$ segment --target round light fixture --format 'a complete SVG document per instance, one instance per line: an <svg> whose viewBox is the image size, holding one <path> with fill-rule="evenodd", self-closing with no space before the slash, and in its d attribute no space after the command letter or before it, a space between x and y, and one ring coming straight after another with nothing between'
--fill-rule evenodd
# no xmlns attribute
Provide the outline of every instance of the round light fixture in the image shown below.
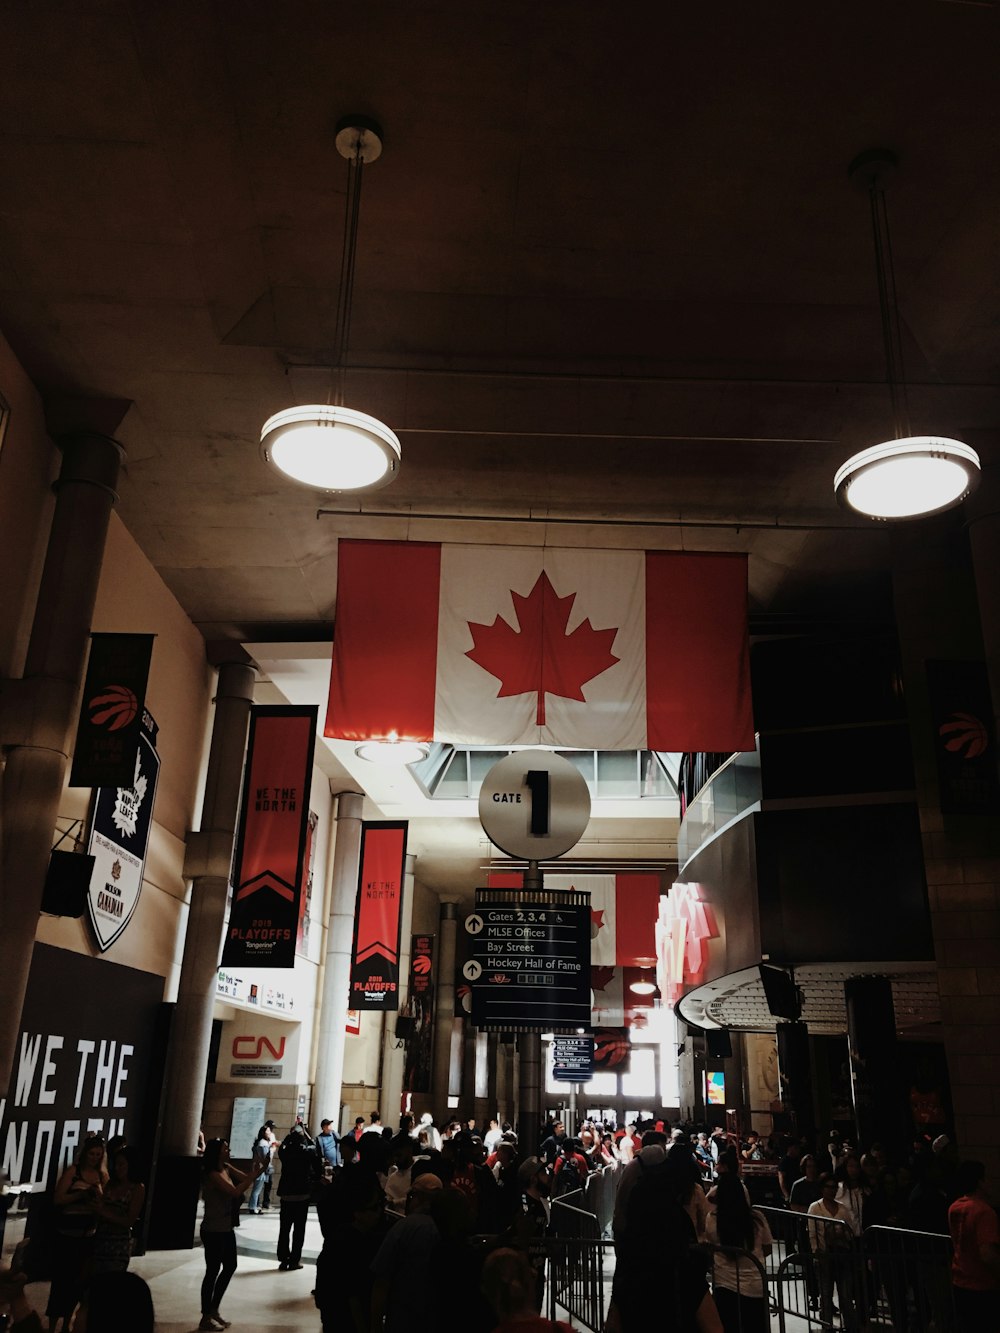
<svg viewBox="0 0 1000 1333"><path fill-rule="evenodd" d="M945 511L962 501L977 486L980 475L980 460L975 450L957 440L934 436L915 436L886 442L862 451L846 461L835 475L835 493L842 503L863 514L877 519L894 520L926 516Z"/></svg>
<svg viewBox="0 0 1000 1333"><path fill-rule="evenodd" d="M366 761L387 766L405 766L425 760L429 753L429 746L424 743L391 737L384 739L367 741L355 747L355 752L358 757Z"/></svg>
<svg viewBox="0 0 1000 1333"><path fill-rule="evenodd" d="M654 994L657 988L653 982L646 980L638 980L630 983L629 990L633 993L642 996L648 996Z"/></svg>
<svg viewBox="0 0 1000 1333"><path fill-rule="evenodd" d="M313 489L335 492L375 489L391 481L399 466L401 451L399 440L389 428L374 417L347 407L315 404L286 409L268 418L261 431L261 451L264 459L290 479Z"/></svg>

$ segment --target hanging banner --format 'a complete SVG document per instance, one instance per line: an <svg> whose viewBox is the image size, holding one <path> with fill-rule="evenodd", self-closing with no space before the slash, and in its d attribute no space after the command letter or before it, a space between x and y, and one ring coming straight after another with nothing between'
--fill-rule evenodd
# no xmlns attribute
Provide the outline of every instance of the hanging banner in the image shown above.
<svg viewBox="0 0 1000 1333"><path fill-rule="evenodd" d="M317 719L316 707L252 707L238 835L234 860L232 902L221 962L222 967L294 967L308 828L309 797Z"/></svg>
<svg viewBox="0 0 1000 1333"><path fill-rule="evenodd" d="M97 790L88 850L95 860L87 897L89 921L99 949L105 953L127 927L136 909L141 891L160 765L160 759L156 749L157 725L149 713L143 709L142 724L130 784L117 787L103 787Z"/></svg>
<svg viewBox="0 0 1000 1333"><path fill-rule="evenodd" d="M996 814L1000 809L1000 786L996 756L992 698L986 664L981 661L942 661L927 661L926 665L939 783L941 812L947 814Z"/></svg>
<svg viewBox="0 0 1000 1333"><path fill-rule="evenodd" d="M162 1015L163 977L40 943L35 943L20 1025L14 1063L6 1099L0 1097L0 1174L4 1180L31 1185L33 1191L42 1192L74 1160L88 1134L125 1135L137 1151L137 1169L148 1174L156 1127L159 1086L163 1076Z"/></svg>
<svg viewBox="0 0 1000 1333"><path fill-rule="evenodd" d="M125 786L132 781L139 741L154 636L147 634L99 634L92 634L87 672L83 690L69 783L73 787L110 787Z"/></svg>
<svg viewBox="0 0 1000 1333"><path fill-rule="evenodd" d="M407 831L407 822L363 822L349 999L350 1006L359 1010L397 1011L399 1007L399 945Z"/></svg>
<svg viewBox="0 0 1000 1333"><path fill-rule="evenodd" d="M337 608L326 735L357 741L389 735L476 745L545 745L614 750L752 751L754 747L748 651L747 556L729 553L598 550L341 540L338 550ZM406 671L398 669L405 648Z"/></svg>
<svg viewBox="0 0 1000 1333"><path fill-rule="evenodd" d="M434 935L413 934L411 940L409 987L406 1008L414 1026L405 1040L404 1092L427 1094L431 1092L431 1066L434 1008Z"/></svg>

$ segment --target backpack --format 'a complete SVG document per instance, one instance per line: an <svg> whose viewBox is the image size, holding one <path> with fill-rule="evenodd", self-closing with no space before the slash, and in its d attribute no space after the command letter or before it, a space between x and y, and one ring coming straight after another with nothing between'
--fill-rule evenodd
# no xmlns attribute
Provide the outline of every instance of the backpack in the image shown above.
<svg viewBox="0 0 1000 1333"><path fill-rule="evenodd" d="M579 1165L574 1156L566 1156L563 1161L559 1171L554 1178L554 1196L558 1197L583 1188L583 1181Z"/></svg>

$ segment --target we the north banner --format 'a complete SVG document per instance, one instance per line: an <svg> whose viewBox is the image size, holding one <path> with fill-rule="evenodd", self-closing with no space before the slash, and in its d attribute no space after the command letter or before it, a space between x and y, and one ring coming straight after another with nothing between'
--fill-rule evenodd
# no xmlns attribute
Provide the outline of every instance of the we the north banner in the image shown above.
<svg viewBox="0 0 1000 1333"><path fill-rule="evenodd" d="M338 550L338 593L326 735L353 740L389 737L494 745L544 744L588 748L727 752L754 749L748 658L747 558L729 554L474 546L341 540Z"/></svg>
<svg viewBox="0 0 1000 1333"><path fill-rule="evenodd" d="M406 822L363 822L349 996L348 1003L351 1009L393 1011L399 1010L399 951L407 830Z"/></svg>
<svg viewBox="0 0 1000 1333"><path fill-rule="evenodd" d="M232 880L233 896L221 962L225 967L294 967L308 832L310 786L317 721L316 707L252 707L239 827Z"/></svg>

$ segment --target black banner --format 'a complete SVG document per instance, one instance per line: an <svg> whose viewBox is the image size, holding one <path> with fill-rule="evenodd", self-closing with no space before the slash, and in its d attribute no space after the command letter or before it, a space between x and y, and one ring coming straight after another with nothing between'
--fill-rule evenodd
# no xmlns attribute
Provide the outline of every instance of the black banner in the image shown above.
<svg viewBox="0 0 1000 1333"><path fill-rule="evenodd" d="M240 819L233 874L233 896L221 962L223 967L294 967L308 830L310 788L317 719L316 707L252 707Z"/></svg>
<svg viewBox="0 0 1000 1333"><path fill-rule="evenodd" d="M92 634L89 661L83 690L69 785L79 787L124 787L133 780L154 636L147 634L100 634Z"/></svg>
<svg viewBox="0 0 1000 1333"><path fill-rule="evenodd" d="M940 808L944 814L994 814L1000 811L1000 779L998 773L991 692L985 663L980 661L945 661L927 661L926 666L940 790Z"/></svg>
<svg viewBox="0 0 1000 1333"><path fill-rule="evenodd" d="M36 942L19 1032L17 1052L6 1098L0 1101L0 1172L13 1183L29 1183L39 1192L73 1160L87 1134L125 1135L147 1165L152 1154L155 1120L144 1124L150 1082L163 1076L154 1065L155 1041L163 988L161 977Z"/></svg>
<svg viewBox="0 0 1000 1333"><path fill-rule="evenodd" d="M394 1011L399 1010L399 946L407 832L407 822L363 822L348 1007L352 1009Z"/></svg>
<svg viewBox="0 0 1000 1333"><path fill-rule="evenodd" d="M435 987L433 967L435 936L425 934L412 934L411 939L410 972L406 1012L414 1025L405 1040L405 1059L403 1085L403 1092L430 1094Z"/></svg>

